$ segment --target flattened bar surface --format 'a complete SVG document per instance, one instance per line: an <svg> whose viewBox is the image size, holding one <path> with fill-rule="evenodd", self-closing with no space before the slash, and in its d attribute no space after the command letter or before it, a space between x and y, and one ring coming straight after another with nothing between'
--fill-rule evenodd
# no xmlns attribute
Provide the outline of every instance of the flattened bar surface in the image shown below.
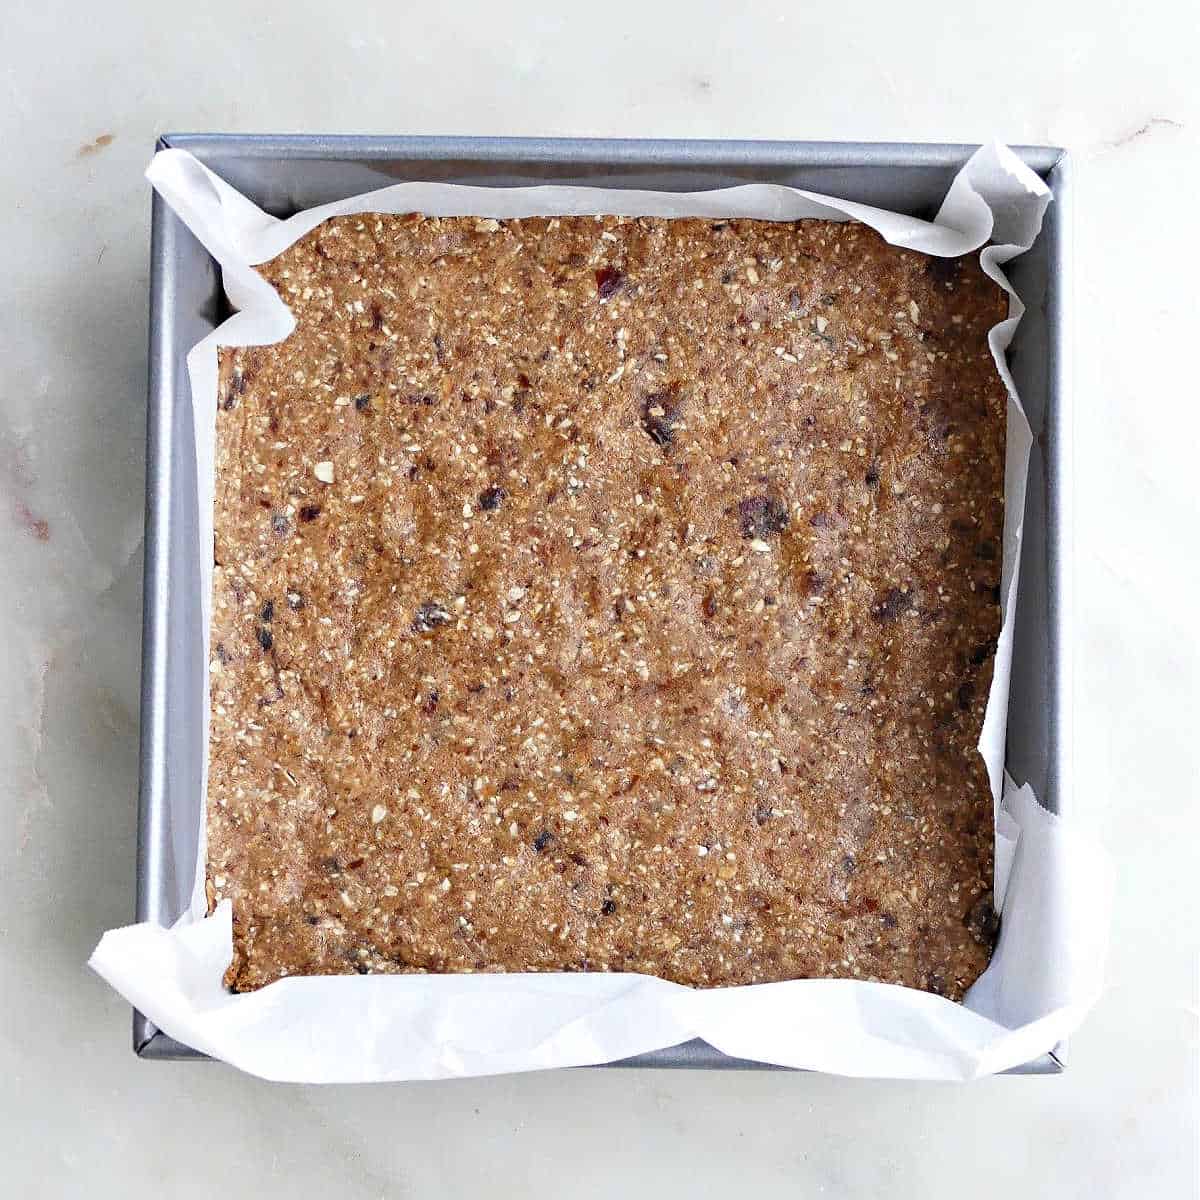
<svg viewBox="0 0 1200 1200"><path fill-rule="evenodd" d="M897 249L860 224L600 218L496 220L366 216L330 220L261 269L297 317L295 333L277 346L222 350L218 429L207 892L234 901L233 988L253 989L285 975L321 973L630 970L706 987L825 975L886 980L959 997L987 963L993 937L991 800L977 747L998 630L1006 396L985 344L1007 301L972 260L935 260Z"/></svg>

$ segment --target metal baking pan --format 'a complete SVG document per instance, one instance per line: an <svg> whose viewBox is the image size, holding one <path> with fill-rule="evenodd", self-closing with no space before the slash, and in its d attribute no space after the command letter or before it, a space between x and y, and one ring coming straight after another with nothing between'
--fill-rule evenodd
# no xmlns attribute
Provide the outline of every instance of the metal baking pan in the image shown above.
<svg viewBox="0 0 1200 1200"><path fill-rule="evenodd" d="M664 140L173 134L162 136L157 146L184 148L265 209L279 216L400 181L427 180L497 186L556 183L668 190L703 190L751 182L778 182L926 217L934 215L951 180L975 147L964 145ZM199 539L194 509L195 463L185 355L228 314L216 263L157 195L152 206L151 289L137 907L137 920L170 925L186 907L195 859L202 757L199 619ZM1049 147L1015 147L1018 156L1050 185L1055 196L1036 246L1009 266L1012 279L1030 307L1010 348L1010 363L1035 434L1028 488L1008 730L1007 769L1018 782L1029 781L1045 806L1059 813L1069 804L1071 410L1067 361L1070 273L1069 161L1062 150ZM728 1057L697 1040L616 1065L711 1068L762 1066ZM158 1059L203 1058L134 1012L133 1043L139 1056ZM1023 1073L1057 1073L1063 1066L1062 1046L1017 1070Z"/></svg>

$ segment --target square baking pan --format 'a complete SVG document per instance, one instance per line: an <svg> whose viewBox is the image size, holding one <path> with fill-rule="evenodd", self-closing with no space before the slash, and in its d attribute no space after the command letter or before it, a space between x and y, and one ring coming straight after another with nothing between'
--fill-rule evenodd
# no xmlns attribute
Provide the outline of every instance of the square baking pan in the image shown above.
<svg viewBox="0 0 1200 1200"><path fill-rule="evenodd" d="M931 219L974 145L586 139L169 134L157 146L185 149L267 211L280 216L402 181L419 180L503 187L551 183L688 191L759 182L782 183ZM200 714L203 703L199 593L200 547L194 504L196 470L186 353L229 314L216 262L156 194L152 203L151 287L137 905L137 920L171 925L187 906L195 863L203 754ZM1040 237L1032 250L1009 265L1010 277L1029 307L1009 351L1009 362L1035 435L1028 484L1008 728L1007 770L1019 783L1030 782L1044 806L1062 813L1070 799L1070 575L1071 417L1067 359L1070 276L1069 160L1052 147L1014 147L1015 152L1054 192ZM763 1065L726 1057L702 1041L693 1041L612 1065L738 1069ZM133 1043L139 1056L160 1059L203 1058L134 1012ZM1019 1068L1019 1073L1055 1073L1063 1069L1063 1046Z"/></svg>

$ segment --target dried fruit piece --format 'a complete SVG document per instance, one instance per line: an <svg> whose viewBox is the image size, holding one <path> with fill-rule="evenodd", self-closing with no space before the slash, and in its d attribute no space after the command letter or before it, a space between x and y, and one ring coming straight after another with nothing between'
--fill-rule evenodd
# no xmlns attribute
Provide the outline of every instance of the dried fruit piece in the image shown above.
<svg viewBox="0 0 1200 1200"><path fill-rule="evenodd" d="M449 624L452 618L449 612L441 605L432 601L428 601L421 605L416 614L412 623L412 628L418 632L429 632L439 627Z"/></svg>
<svg viewBox="0 0 1200 1200"><path fill-rule="evenodd" d="M320 505L305 505L300 508L299 515L302 522L309 523L316 519L322 511Z"/></svg>
<svg viewBox="0 0 1200 1200"><path fill-rule="evenodd" d="M498 509L507 495L504 489L498 486L492 486L479 494L479 502L480 508L486 511L493 511Z"/></svg>
<svg viewBox="0 0 1200 1200"><path fill-rule="evenodd" d="M625 277L623 273L614 268L606 266L597 270L595 274L598 295L601 300L606 300L616 293L624 285Z"/></svg>
<svg viewBox="0 0 1200 1200"><path fill-rule="evenodd" d="M971 652L969 659L972 665L981 665L991 657L995 650L995 644L990 642L977 645Z"/></svg>
<svg viewBox="0 0 1200 1200"><path fill-rule="evenodd" d="M235 366L232 371L226 395L222 407L227 411L232 410L236 405L238 396L245 393L247 382L247 377L240 366Z"/></svg>
<svg viewBox="0 0 1200 1200"><path fill-rule="evenodd" d="M885 591L883 596L873 610L873 617L882 624L893 622L912 606L913 600L911 594L895 587L891 587Z"/></svg>
<svg viewBox="0 0 1200 1200"><path fill-rule="evenodd" d="M742 537L761 541L772 535L780 533L789 525L789 515L786 505L774 498L764 495L755 495L741 501L738 506L738 514Z"/></svg>
<svg viewBox="0 0 1200 1200"><path fill-rule="evenodd" d="M803 574L800 581L804 596L822 595L828 581L826 576L814 570L810 569Z"/></svg>
<svg viewBox="0 0 1200 1200"><path fill-rule="evenodd" d="M993 945L1000 929L1000 918L994 909L993 895L989 890L979 898L968 911L964 919L964 923L974 939L982 944Z"/></svg>
<svg viewBox="0 0 1200 1200"><path fill-rule="evenodd" d="M549 845L552 840L554 835L548 830L542 830L535 838L532 844L535 851L539 853L543 852Z"/></svg>
<svg viewBox="0 0 1200 1200"><path fill-rule="evenodd" d="M674 391L664 391L647 396L642 406L642 426L653 441L661 447L667 447L673 442L680 412L680 403Z"/></svg>
<svg viewBox="0 0 1200 1200"><path fill-rule="evenodd" d="M951 288L962 272L962 260L958 258L951 258L931 256L926 259L925 268L926 274L937 284Z"/></svg>

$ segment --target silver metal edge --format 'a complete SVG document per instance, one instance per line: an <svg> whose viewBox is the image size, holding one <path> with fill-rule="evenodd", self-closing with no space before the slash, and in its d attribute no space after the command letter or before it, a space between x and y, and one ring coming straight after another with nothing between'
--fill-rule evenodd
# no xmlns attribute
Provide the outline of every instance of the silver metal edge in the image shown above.
<svg viewBox="0 0 1200 1200"><path fill-rule="evenodd" d="M1074 805L1073 736L1074 652L1071 634L1074 615L1074 405L1071 371L1073 349L1074 227L1073 164L1069 154L1062 150L1046 178L1054 197L1054 235L1048 247L1049 259L1047 308L1048 342L1048 404L1044 434L1047 463L1052 472L1047 509L1047 568L1052 680L1051 772L1049 784L1052 811L1068 816ZM1066 1068L1070 1044L1064 1039L1049 1053L1059 1073Z"/></svg>
<svg viewBox="0 0 1200 1200"><path fill-rule="evenodd" d="M201 158L231 154L259 158L382 158L394 160L474 159L478 161L574 162L584 158L610 165L683 161L690 165L765 164L843 166L945 166L961 164L977 147L969 144L614 139L588 138L378 137L352 135L235 135L182 133L161 135L155 148L183 148ZM152 204L150 382L147 440L145 579L144 583L141 776L137 872L138 920L155 919L158 896L162 780L165 740L161 711L152 701L163 685L166 633L159 601L165 597L169 527L170 415L175 376L169 295L174 287L171 226L175 218L156 195ZM1069 157L1060 147L1014 146L1013 150L1024 163L1050 183L1058 206L1050 252L1048 414L1044 434L1055 477L1047 512L1053 656L1050 685L1054 726L1060 735L1066 729L1071 665L1063 618L1070 613L1070 433L1066 339L1070 262ZM598 1067L789 1070L778 1066L728 1057L699 1039ZM133 1018L133 1047L140 1057L161 1060L205 1060L209 1057L171 1038L135 1010ZM1065 1042L1049 1052L1004 1074L1058 1074L1065 1068ZM1060 812L1068 774L1063 768L1063 738L1055 735L1050 777L1055 810Z"/></svg>
<svg viewBox="0 0 1200 1200"><path fill-rule="evenodd" d="M174 225L176 219L157 193L152 193L151 214L149 365L146 444L142 667L140 701L139 788L136 887L136 921L161 920L164 771L166 756L165 710L157 698L164 693L168 635L166 605L170 537L171 415L175 385L175 364L172 343L175 250ZM159 1032L140 1012L134 1009L132 1035L135 1053L144 1054ZM166 146L160 138L155 150Z"/></svg>
<svg viewBox="0 0 1200 1200"><path fill-rule="evenodd" d="M271 134L222 134L184 132L163 134L161 143L186 150L201 158L224 155L282 159L369 158L412 160L472 159L484 162L518 158L526 162L601 162L605 165L645 164L676 160L693 165L723 165L733 161L742 165L901 166L945 166L963 163L978 145L955 143L923 143L571 138L439 136L305 135ZM1045 176L1059 160L1063 152L1054 146L1013 146L1014 152L1039 175Z"/></svg>

